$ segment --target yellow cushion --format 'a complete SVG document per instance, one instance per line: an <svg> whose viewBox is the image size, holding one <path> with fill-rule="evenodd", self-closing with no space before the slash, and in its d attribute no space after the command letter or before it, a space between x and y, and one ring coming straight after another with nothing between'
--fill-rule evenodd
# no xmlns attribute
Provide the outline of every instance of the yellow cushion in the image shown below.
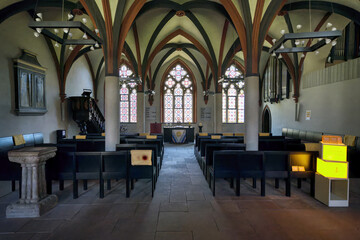
<svg viewBox="0 0 360 240"><path fill-rule="evenodd" d="M238 136L244 136L246 134L242 133L236 133L233 135Z"/></svg>
<svg viewBox="0 0 360 240"><path fill-rule="evenodd" d="M145 136L150 135L150 133L139 133L139 136Z"/></svg>
<svg viewBox="0 0 360 240"><path fill-rule="evenodd" d="M224 133L221 135L226 136L233 136L235 134L231 133Z"/></svg>
<svg viewBox="0 0 360 240"><path fill-rule="evenodd" d="M305 143L305 150L308 151L318 151L319 153L320 149L320 143Z"/></svg>
<svg viewBox="0 0 360 240"><path fill-rule="evenodd" d="M105 136L105 133L102 133L101 136Z"/></svg>
<svg viewBox="0 0 360 240"><path fill-rule="evenodd" d="M13 136L13 138L15 146L21 145L25 144L25 141L23 135L17 135Z"/></svg>
<svg viewBox="0 0 360 240"><path fill-rule="evenodd" d="M157 139L157 135L146 135L146 139Z"/></svg>
<svg viewBox="0 0 360 240"><path fill-rule="evenodd" d="M349 135L345 135L344 138L344 144L348 146L353 147L355 146L355 142L356 136Z"/></svg>
<svg viewBox="0 0 360 240"><path fill-rule="evenodd" d="M131 150L131 165L147 165L151 166L152 164L152 150Z"/></svg>
<svg viewBox="0 0 360 240"><path fill-rule="evenodd" d="M86 135L77 135L76 134L75 139L86 139Z"/></svg>
<svg viewBox="0 0 360 240"><path fill-rule="evenodd" d="M199 136L208 136L208 133L199 133Z"/></svg>
<svg viewBox="0 0 360 240"><path fill-rule="evenodd" d="M259 136L270 136L270 133L259 133Z"/></svg>
<svg viewBox="0 0 360 240"><path fill-rule="evenodd" d="M221 136L219 135L213 135L212 134L211 139L221 139Z"/></svg>

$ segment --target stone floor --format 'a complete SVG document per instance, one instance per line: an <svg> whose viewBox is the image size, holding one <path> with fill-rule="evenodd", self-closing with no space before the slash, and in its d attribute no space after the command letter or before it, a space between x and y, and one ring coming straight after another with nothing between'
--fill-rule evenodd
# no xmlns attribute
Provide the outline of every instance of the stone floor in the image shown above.
<svg viewBox="0 0 360 240"><path fill-rule="evenodd" d="M259 183L257 189L252 189L251 182L241 181L241 196L237 198L225 180L217 180L216 197L212 197L211 192L194 157L192 144L187 145L166 145L164 161L157 184L154 198L151 198L151 186L149 181L141 180L136 183L130 198L125 198L125 190L123 181L114 182L112 190L106 192L105 199L99 199L97 182L91 182L87 191L82 191L78 199L73 199L71 182L67 183L65 190L55 192L59 198L59 205L38 219L6 219L5 214L6 205L17 200L18 193L14 192L0 198L0 239L38 240L43 239L99 239L103 240L112 239L154 239L158 240L169 239L173 240L252 239L322 239L326 240L337 239L360 239L360 181L356 179L351 181L350 208L329 208L309 196L309 184L305 182L301 190L297 190L295 182L292 183L292 198L284 197L284 181L280 185L280 189L274 189L272 180L266 183L266 197L260 197ZM58 190L58 184L53 185L54 190Z"/></svg>

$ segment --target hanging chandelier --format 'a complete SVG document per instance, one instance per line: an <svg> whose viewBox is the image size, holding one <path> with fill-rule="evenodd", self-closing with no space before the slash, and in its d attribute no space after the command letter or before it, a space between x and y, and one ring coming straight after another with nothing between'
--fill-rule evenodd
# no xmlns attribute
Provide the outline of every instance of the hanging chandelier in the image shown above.
<svg viewBox="0 0 360 240"><path fill-rule="evenodd" d="M341 31L337 30L333 30L335 31L313 32L291 33L284 34L270 49L269 52L270 54L293 53L308 52L312 52L316 51L320 48L332 42L332 46L336 45L336 39L342 35ZM296 47L288 48L284 47L284 43L289 40L294 40ZM305 46L305 42L304 39L312 40L314 39L318 39L318 42L310 46Z"/></svg>
<svg viewBox="0 0 360 240"><path fill-rule="evenodd" d="M155 91L150 89L149 89L143 93L147 95L154 96L155 95Z"/></svg>
<svg viewBox="0 0 360 240"><path fill-rule="evenodd" d="M142 84L142 80L141 77L136 77L133 73L133 75L126 77L121 77L119 78L119 82L121 85L126 84Z"/></svg>
<svg viewBox="0 0 360 240"><path fill-rule="evenodd" d="M207 91L203 91L203 95L206 96L214 96L215 94L215 92L214 91L206 90Z"/></svg>
<svg viewBox="0 0 360 240"><path fill-rule="evenodd" d="M326 45L331 43L334 47L337 43L336 39L342 35L342 32L338 30L329 22L327 23L325 31L312 32L311 27L311 0L309 0L309 32L299 32L302 28L301 24L295 25L298 32L294 33L285 33L285 30L281 30L280 32L282 36L279 40L273 39L273 45L268 52L274 56L278 55L280 59L282 53L302 53L301 57L305 57L304 53L311 52L315 52L316 56L319 52L318 49ZM284 44L289 40L294 42L295 47L285 47ZM318 41L311 46L309 43L312 43L315 38ZM308 40L308 44L305 43L305 39L309 39Z"/></svg>
<svg viewBox="0 0 360 240"><path fill-rule="evenodd" d="M220 79L219 77L218 84L227 83L237 83L244 80L244 78L243 77L237 78L229 78L222 76Z"/></svg>
<svg viewBox="0 0 360 240"><path fill-rule="evenodd" d="M69 49L73 51L73 45L89 45L91 50L95 50L95 48L100 48L100 46L103 42L101 38L98 36L99 30L95 28L94 32L86 26L87 20L86 18L82 18L82 21L71 21L74 19L74 15L71 13L67 14L67 21L63 21L64 7L64 0L63 0L62 15L62 21L44 21L42 13L36 13L34 17L34 21L31 21L28 26L34 30L34 36L39 37L41 33L55 42L55 47L59 47L59 44L65 45L69 45ZM73 35L71 30L76 29L82 32L82 37L79 39L72 39ZM62 38L60 34L61 31L64 33Z"/></svg>

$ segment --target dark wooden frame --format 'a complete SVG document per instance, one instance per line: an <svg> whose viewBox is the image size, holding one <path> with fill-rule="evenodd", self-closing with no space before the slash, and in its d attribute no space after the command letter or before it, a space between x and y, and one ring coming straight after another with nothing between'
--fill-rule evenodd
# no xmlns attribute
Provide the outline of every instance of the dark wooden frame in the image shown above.
<svg viewBox="0 0 360 240"><path fill-rule="evenodd" d="M46 69L40 65L36 57L36 54L30 52L26 50L23 50L21 57L13 60L14 62L15 93L15 111L17 115L42 115L47 112L46 105L45 73ZM23 87L23 80L25 80L27 86ZM25 105L25 99L26 95L28 99ZM39 80L43 81L38 85ZM41 89L41 93L37 90ZM23 78L24 75L26 79Z"/></svg>

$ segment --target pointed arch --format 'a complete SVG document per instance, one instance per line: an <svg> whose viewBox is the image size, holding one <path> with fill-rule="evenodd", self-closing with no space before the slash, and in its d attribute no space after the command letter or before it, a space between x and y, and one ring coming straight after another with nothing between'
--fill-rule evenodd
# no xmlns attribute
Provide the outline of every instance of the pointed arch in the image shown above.
<svg viewBox="0 0 360 240"><path fill-rule="evenodd" d="M239 70L240 63L234 60L227 69L225 73L226 77L232 78L236 78L239 80L236 82L223 82L220 86L222 94L222 123L230 123L239 124L237 123L243 124L245 121L245 87L244 89L245 82L240 78L244 73Z"/></svg>
<svg viewBox="0 0 360 240"><path fill-rule="evenodd" d="M120 61L122 50L123 52L124 43L127 35L137 15L142 7L146 2L146 0L137 0L132 4L130 8L127 12L121 25L121 29L119 35L120 36L114 36L119 38L117 49L117 57L119 63L119 59Z"/></svg>
<svg viewBox="0 0 360 240"><path fill-rule="evenodd" d="M271 133L271 113L270 109L268 105L266 105L263 110L262 115L262 132L266 132Z"/></svg>
<svg viewBox="0 0 360 240"><path fill-rule="evenodd" d="M164 93L165 81L170 71L179 64L181 66L186 70L191 80L193 89L192 90L192 101L193 99L192 106L192 121L193 123L197 121L197 107L196 109L197 103L197 85L195 76L192 71L190 67L181 59L176 59L167 67L162 77L161 83L160 86L160 94L161 118L161 122L165 122L165 118L164 113L165 109L164 104Z"/></svg>
<svg viewBox="0 0 360 240"><path fill-rule="evenodd" d="M120 122L125 123L136 123L137 121L137 88L136 83L122 83L120 87ZM133 74L133 69L128 61L124 59L120 59L120 66L118 72L120 73L118 73L121 78L127 78Z"/></svg>
<svg viewBox="0 0 360 240"><path fill-rule="evenodd" d="M214 69L212 60L210 56L204 47L192 36L183 30L181 29L177 29L162 40L156 47L149 57L149 60L147 64L144 76L144 78L147 76L150 66L152 62L155 57L170 40L180 35L184 37L194 44L196 47L202 54L205 58L212 71L213 75L216 76L215 73L215 69Z"/></svg>
<svg viewBox="0 0 360 240"><path fill-rule="evenodd" d="M231 18L231 19L234 24L234 25L239 37L241 45L243 46L247 46L246 32L245 25L243 20L232 1L230 0L220 0L220 1L223 5ZM243 48L245 62L246 64L247 54L247 49L245 48Z"/></svg>

